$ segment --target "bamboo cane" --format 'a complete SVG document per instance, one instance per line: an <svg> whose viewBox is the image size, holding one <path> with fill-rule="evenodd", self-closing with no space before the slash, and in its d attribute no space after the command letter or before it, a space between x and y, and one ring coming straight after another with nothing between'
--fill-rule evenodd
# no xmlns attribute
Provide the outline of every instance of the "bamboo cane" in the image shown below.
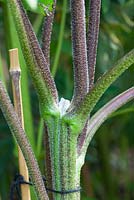
<svg viewBox="0 0 134 200"><path fill-rule="evenodd" d="M17 112L18 116L19 117L22 124L23 129L24 128L23 113L22 105L21 88L20 80L21 76L21 71L19 61L18 53L18 49L17 48L9 50L10 60L10 73L12 80L13 95L15 111ZM28 182L29 180L28 170L26 164L26 163L21 150L19 146L18 147L18 152L19 166L19 170L20 174L24 177L24 180ZM28 184L21 184L21 190L22 200L31 200L30 193L30 189Z"/></svg>

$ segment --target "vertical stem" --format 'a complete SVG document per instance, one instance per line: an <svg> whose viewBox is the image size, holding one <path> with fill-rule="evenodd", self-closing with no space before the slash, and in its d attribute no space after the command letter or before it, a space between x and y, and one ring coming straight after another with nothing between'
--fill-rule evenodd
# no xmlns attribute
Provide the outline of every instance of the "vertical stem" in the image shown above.
<svg viewBox="0 0 134 200"><path fill-rule="evenodd" d="M9 33L8 36L8 38L10 42L9 47L7 45L7 49L16 48L18 48L19 52L19 56L21 65L21 79L23 84L21 84L22 95L22 99L24 118L24 123L26 132L29 140L30 140L32 147L34 150L35 152L35 144L34 131L32 115L31 106L31 102L28 85L28 76L26 64L24 59L20 45L18 36L16 31L14 22L13 18L11 14L11 10L10 10L7 2L5 3L3 3L3 8L5 24L5 31ZM8 25L7 23L8 21Z"/></svg>
<svg viewBox="0 0 134 200"><path fill-rule="evenodd" d="M47 132L49 144L49 150L50 154L48 160L50 158L49 163L52 168L51 169L51 175L50 173L50 169L47 168L48 174L47 172L47 176L51 176L50 179L51 183L49 183L49 187L57 191L68 191L73 190L78 188L80 183L80 170L78 165L77 167L77 136L72 134L71 130L70 129L67 124L59 118L60 117L56 118L50 117L48 122L46 119L47 123ZM69 199L75 200L79 200L80 198L80 191L77 192L64 194L54 193L50 193L51 200L71 200ZM49 177L47 177L48 181Z"/></svg>
<svg viewBox="0 0 134 200"><path fill-rule="evenodd" d="M10 55L10 72L12 80L13 93L14 101L15 110L19 117L22 124L23 129L24 127L23 115L22 104L21 92L20 81L20 75L21 71L19 63L18 53L18 49L13 49L9 51ZM21 151L20 147L18 145L18 151L19 165L19 169L20 173L24 178L24 180L28 182L29 180L28 170L26 164L25 160ZM28 184L21 184L21 186L22 200L29 200L31 199L30 194L30 189Z"/></svg>
<svg viewBox="0 0 134 200"><path fill-rule="evenodd" d="M89 78L89 90L93 87L94 83L95 66L96 64L96 56L98 40L99 31L100 17L101 0L90 0L90 6L89 23L88 29L87 44L87 56L88 60Z"/></svg>
<svg viewBox="0 0 134 200"><path fill-rule="evenodd" d="M48 65L50 65L50 46L51 40L52 28L54 17L56 5L56 0L54 0L53 3L53 9L51 13L49 14L50 15L45 17L45 18L43 30L42 43L42 50L45 58Z"/></svg>
<svg viewBox="0 0 134 200"><path fill-rule="evenodd" d="M45 101L45 106L45 107L49 107L50 105L56 107L55 105L58 100L57 91L54 81L51 75L50 70L47 63L36 37L30 22L24 9L21 0L8 0L15 22L16 26L16 28L20 41L24 57L31 73L35 87L36 87L40 102L40 106L44 105L43 101ZM44 106L43 106L42 110L44 110Z"/></svg>
<svg viewBox="0 0 134 200"><path fill-rule="evenodd" d="M73 134L70 128L71 127L66 126L67 132L67 152L68 168L68 190L75 189L79 188L80 186L80 169L78 165L77 167L77 136ZM79 200L80 198L80 191L77 192L68 194L68 199L77 200L75 199Z"/></svg>
<svg viewBox="0 0 134 200"><path fill-rule="evenodd" d="M59 137L60 132L59 131L59 116L55 117L52 117L46 122L47 126L47 130L49 145L49 149L50 159L47 161L49 161L49 165L51 165L51 171L52 174L48 173L49 176L52 176L47 178L51 178L48 180L52 182L48 184L52 187L51 189L57 190L61 190L61 185L60 178L61 180L60 173L60 172L59 149L60 142ZM59 200L57 194L53 194L53 198L57 200ZM50 170L50 169L46 169L49 170Z"/></svg>
<svg viewBox="0 0 134 200"><path fill-rule="evenodd" d="M53 182L52 178L53 172L52 166L51 155L51 149L50 145L51 147L49 132L48 134L48 129L46 125L45 126L45 141L44 139L45 143L44 141L45 147L45 173L47 181L47 186L48 188L52 188L53 186ZM52 192L48 192L48 195L51 200L53 200L53 196Z"/></svg>
<svg viewBox="0 0 134 200"><path fill-rule="evenodd" d="M88 75L87 56L86 37L85 18L85 5L84 0L70 0L71 6L71 10L72 20L71 25L72 23L72 37L73 53L74 71L74 92L73 103L71 103L75 105L78 104L88 91Z"/></svg>
<svg viewBox="0 0 134 200"><path fill-rule="evenodd" d="M65 123L62 123L60 129L60 168L61 184L61 189L64 190L68 190L68 166L69 168L68 163L68 155L69 157L68 153L67 148L68 144L67 143L68 139L67 141L68 137L68 131L65 125L63 124ZM64 198L64 195L63 196Z"/></svg>
<svg viewBox="0 0 134 200"><path fill-rule="evenodd" d="M54 172L53 167L54 167L51 155L53 155L53 139L57 137L55 133L52 137L52 130L48 129L46 125L45 126L45 138L46 156L46 172L48 187L51 188L53 187L53 181L52 177L55 176L53 173ZM51 16L47 16L46 21L45 19L43 38L43 45L42 49L48 63L50 65L49 55L50 53L50 43L52 24L53 20L52 17L54 17L54 13L56 5L56 0L55 0L54 4L53 13L52 12ZM59 59L62 45L63 38L64 32L65 22L66 18L66 14L67 0L64 0L63 3L62 19L61 22L58 44L55 57L54 62L52 69L52 73L54 77L55 76L57 69ZM53 198L53 194L52 193L48 193L51 200ZM58 189L60 190L61 188L58 183ZM55 139L56 143L57 143L59 139ZM58 150L54 150L55 153ZM57 160L60 157L57 157L56 159ZM59 167L55 167L58 169L59 171ZM55 166L57 166L59 165L58 161L57 161L58 165ZM58 148L59 151L59 145L57 148ZM55 178L59 181L57 178L57 177ZM56 193L55 196L57 197ZM55 131L54 129L53 131ZM51 135L50 133L51 131ZM58 196L60 196L59 194Z"/></svg>
<svg viewBox="0 0 134 200"><path fill-rule="evenodd" d="M22 127L19 119L16 113L8 95L3 86L2 82L0 80L0 106L3 113L11 131L16 140L20 147L24 156L26 163L28 167L29 173L34 186L37 197L41 200L48 200L48 196L45 188L44 185L37 161L36 162L35 156L32 150L30 143L29 143L26 135Z"/></svg>

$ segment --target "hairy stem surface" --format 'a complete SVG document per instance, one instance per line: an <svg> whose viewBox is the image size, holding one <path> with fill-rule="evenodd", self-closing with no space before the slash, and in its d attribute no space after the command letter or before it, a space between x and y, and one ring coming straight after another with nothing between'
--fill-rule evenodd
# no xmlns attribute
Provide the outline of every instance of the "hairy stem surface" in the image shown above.
<svg viewBox="0 0 134 200"><path fill-rule="evenodd" d="M57 92L54 81L53 80L51 76L50 71L45 59L42 51L39 45L28 18L23 8L22 4L20 0L11 0L9 1L8 1L11 8L12 14L14 18L21 45L24 56L25 59L28 67L29 67L30 73L33 79L34 84L37 90L37 92L39 96L40 103L49 106L50 104L53 105L54 103L54 99L57 103ZM45 101L45 103L42 102Z"/></svg>
<svg viewBox="0 0 134 200"><path fill-rule="evenodd" d="M88 30L87 43L87 57L88 61L89 79L89 89L90 91L93 86L94 82L95 67L96 63L96 56L98 40L99 31L100 17L101 0L91 0L90 3L89 20Z"/></svg>
<svg viewBox="0 0 134 200"><path fill-rule="evenodd" d="M74 129L74 132L77 132L77 128L80 130L82 130L84 125L86 122L91 112L95 106L96 104L107 89L120 75L134 63L134 50L132 50L115 64L115 66L105 73L97 82L93 88L86 96L83 100L75 109L69 112L64 116L66 121L68 121L69 124L71 119L72 123L72 129ZM79 121L79 125L78 123Z"/></svg>
<svg viewBox="0 0 134 200"><path fill-rule="evenodd" d="M42 41L42 50L45 58L48 65L50 66L50 48L51 40L52 28L54 16L56 5L56 0L54 0L53 4L53 8L52 12L49 15L45 17L44 22L43 30Z"/></svg>
<svg viewBox="0 0 134 200"><path fill-rule="evenodd" d="M38 165L33 152L31 146L28 141L27 137L23 129L22 128L20 121L18 118L17 114L16 114L8 96L3 86L1 80L0 82L0 106L7 122L12 133L21 149L24 157L26 161L26 163L28 167L29 173L31 177L32 181L34 185L37 197L41 200L48 200L48 197L46 191Z"/></svg>
<svg viewBox="0 0 134 200"><path fill-rule="evenodd" d="M86 37L85 18L85 4L84 0L72 0L70 1L71 7L71 11L72 19L71 23L72 27L72 36L73 54L74 73L74 93L72 105L77 105L86 94L88 90L88 75L87 56Z"/></svg>
<svg viewBox="0 0 134 200"><path fill-rule="evenodd" d="M50 199L55 200L70 200L68 199L79 200L80 198L80 191L70 193L67 191L71 191L79 188L80 180L80 166L77 162L77 137L76 135L72 135L71 130L61 117L57 116L58 117L50 117L49 120L45 119L47 128L47 133L46 138L48 142L47 147L50 153L50 156L46 155L49 162L46 163L47 166L46 176L47 182L48 187L54 190L61 192L61 193L54 193L48 192ZM62 193L62 192L66 192L64 191L68 192L66 194ZM51 165L51 169L50 171L50 167Z"/></svg>

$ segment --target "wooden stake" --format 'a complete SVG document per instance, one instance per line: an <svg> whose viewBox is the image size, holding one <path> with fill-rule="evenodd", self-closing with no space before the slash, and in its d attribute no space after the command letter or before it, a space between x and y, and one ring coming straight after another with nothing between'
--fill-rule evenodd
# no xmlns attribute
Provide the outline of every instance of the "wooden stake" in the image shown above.
<svg viewBox="0 0 134 200"><path fill-rule="evenodd" d="M10 60L10 73L12 80L13 95L14 101L14 105L16 112L18 115L22 124L23 129L24 127L23 115L22 102L21 91L20 78L21 72L18 55L18 48L9 50ZM25 181L29 182L29 178L28 171L25 160L23 156L22 152L19 146L18 147L18 151L19 167L19 171L22 176L23 176ZM28 184L21 184L21 188L22 200L31 200L30 193L30 189Z"/></svg>

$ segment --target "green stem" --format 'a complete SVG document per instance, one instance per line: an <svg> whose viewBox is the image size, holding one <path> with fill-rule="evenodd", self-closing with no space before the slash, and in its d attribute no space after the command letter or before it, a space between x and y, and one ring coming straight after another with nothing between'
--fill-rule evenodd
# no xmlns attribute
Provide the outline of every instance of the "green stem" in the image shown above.
<svg viewBox="0 0 134 200"><path fill-rule="evenodd" d="M89 124L87 130L87 136L85 141L83 145L83 148L81 149L81 153L84 152L86 153L88 146L94 135L98 129L109 116L115 111L125 104L133 99L134 99L134 87L131 88L117 96L110 101L94 114L90 119Z"/></svg>
<svg viewBox="0 0 134 200"><path fill-rule="evenodd" d="M12 13L15 23L17 32L19 37L22 50L25 59L30 71L30 76L31 74L36 89L39 97L42 114L47 113L50 108L53 113L53 111L55 112L56 107L55 103L57 102L57 91L52 77L51 76L50 71L47 64L42 51L40 47L36 37L33 31L30 21L29 21L24 9L20 0L8 0Z"/></svg>
<svg viewBox="0 0 134 200"><path fill-rule="evenodd" d="M46 191L42 178L41 173L39 169L38 164L36 160L33 152L31 147L29 143L26 135L23 129L16 113L15 114L14 108L10 101L9 97L6 92L3 86L1 80L0 83L0 106L7 122L12 133L21 149L27 165L32 181L33 182L37 197L41 200L48 200L47 192Z"/></svg>
<svg viewBox="0 0 134 200"><path fill-rule="evenodd" d="M51 185L52 189L59 191L66 191L73 190L78 188L80 183L80 168L81 166L77 164L77 137L76 135L72 135L71 130L65 122L64 124L64 120L60 119L58 115L57 117L49 117L51 118L45 120L47 125L48 134L49 142L51 165L52 166L51 173L52 180L46 177L48 181L49 180L53 182L48 184ZM74 200L79 200L80 198L80 191L77 192L65 194L59 194L53 193L53 198L51 195L51 199L60 200L67 200L71 199ZM50 169L46 169L49 170L50 172Z"/></svg>
<svg viewBox="0 0 134 200"><path fill-rule="evenodd" d="M81 132L91 112L92 111L96 104L107 89L118 77L134 63L134 49L131 51L116 63L116 65L105 73L97 82L93 88L86 96L81 102L80 105L78 105L72 110L64 116L66 122L70 123L68 124L72 123L72 129L74 130L74 134L75 132L79 133L80 130ZM79 121L79 125L78 123Z"/></svg>
<svg viewBox="0 0 134 200"><path fill-rule="evenodd" d="M71 190L76 189L80 187L80 174L81 166L77 165L77 138L75 134L74 136L71 132L71 130L68 126L67 128L68 132L67 137L68 135L67 142L68 145L67 149L68 151L67 152L68 168L68 190ZM79 192L73 193L68 195L68 199L72 199L76 200L80 199L80 190Z"/></svg>
<svg viewBox="0 0 134 200"><path fill-rule="evenodd" d="M52 170L51 168L52 176L51 175L52 179L51 181L53 182L51 184L53 189L55 190L59 190L61 189L60 182L60 172L59 155L59 133L60 135L59 130L59 116L55 117L51 117L47 120L46 125L47 123L48 133L49 142L50 150L50 154L51 164ZM54 199L58 200L57 198L57 194L55 194L56 199L55 197ZM50 183L49 184L50 186Z"/></svg>
<svg viewBox="0 0 134 200"><path fill-rule="evenodd" d="M64 0L63 2L62 17L61 21L60 30L58 41L58 45L56 51L56 53L53 66L52 67L52 73L53 77L55 76L57 69L60 55L61 51L62 44L63 40L64 32L66 17L67 2L67 0Z"/></svg>
<svg viewBox="0 0 134 200"><path fill-rule="evenodd" d="M48 129L48 133L44 133L47 135L45 140L47 140L47 142L45 142L46 150L47 148L46 163L47 161L46 168L46 174L48 178L48 183L49 187L52 187L53 185L52 181L53 182L52 178L53 174L51 173L50 174L50 167L53 168L53 157L50 161L51 154L52 156L53 154L53 138L52 134L50 134L50 132L52 133L53 132ZM61 51L62 44L63 40L64 32L66 17L67 0L64 0L63 5L62 17L61 22L60 31L59 36L57 49L52 70L53 77L55 77L55 76L57 69L60 55ZM48 48L49 50L48 41L45 40L48 49L45 49L45 55L49 58L48 54L49 54ZM59 183L56 183L56 187L57 185L59 189L61 189ZM58 145L56 140L55 146L57 143L57 148L59 149ZM60 178L56 177L56 181L57 180L59 181ZM58 166L59 164L57 162L57 158L56 161L57 164L54 165ZM50 194L50 199L52 199L52 194ZM55 148L54 152L57 152L56 147ZM54 136L55 137L56 137L55 133ZM51 171L52 173L53 171L53 169ZM46 38L46 37L47 36L43 37ZM49 153L50 155L50 156L48 155ZM57 194L56 197L57 199ZM49 60L48 58L47 60ZM56 166L55 168L57 168ZM43 130L43 127L42 128ZM58 154L57 155L58 157Z"/></svg>
<svg viewBox="0 0 134 200"><path fill-rule="evenodd" d="M5 22L8 21L8 25L9 26L5 25L8 32L9 32L9 36L8 36L10 43L8 47L8 49L14 48L18 48L19 50L19 57L21 68L21 79L22 79L21 83L22 95L22 99L24 115L24 120L25 128L27 135L34 150L35 152L35 141L34 132L32 115L31 106L31 101L28 86L28 77L26 64L22 54L22 52L19 41L18 36L16 32L15 25L12 17L11 12L9 8L7 3L6 2L3 6Z"/></svg>

